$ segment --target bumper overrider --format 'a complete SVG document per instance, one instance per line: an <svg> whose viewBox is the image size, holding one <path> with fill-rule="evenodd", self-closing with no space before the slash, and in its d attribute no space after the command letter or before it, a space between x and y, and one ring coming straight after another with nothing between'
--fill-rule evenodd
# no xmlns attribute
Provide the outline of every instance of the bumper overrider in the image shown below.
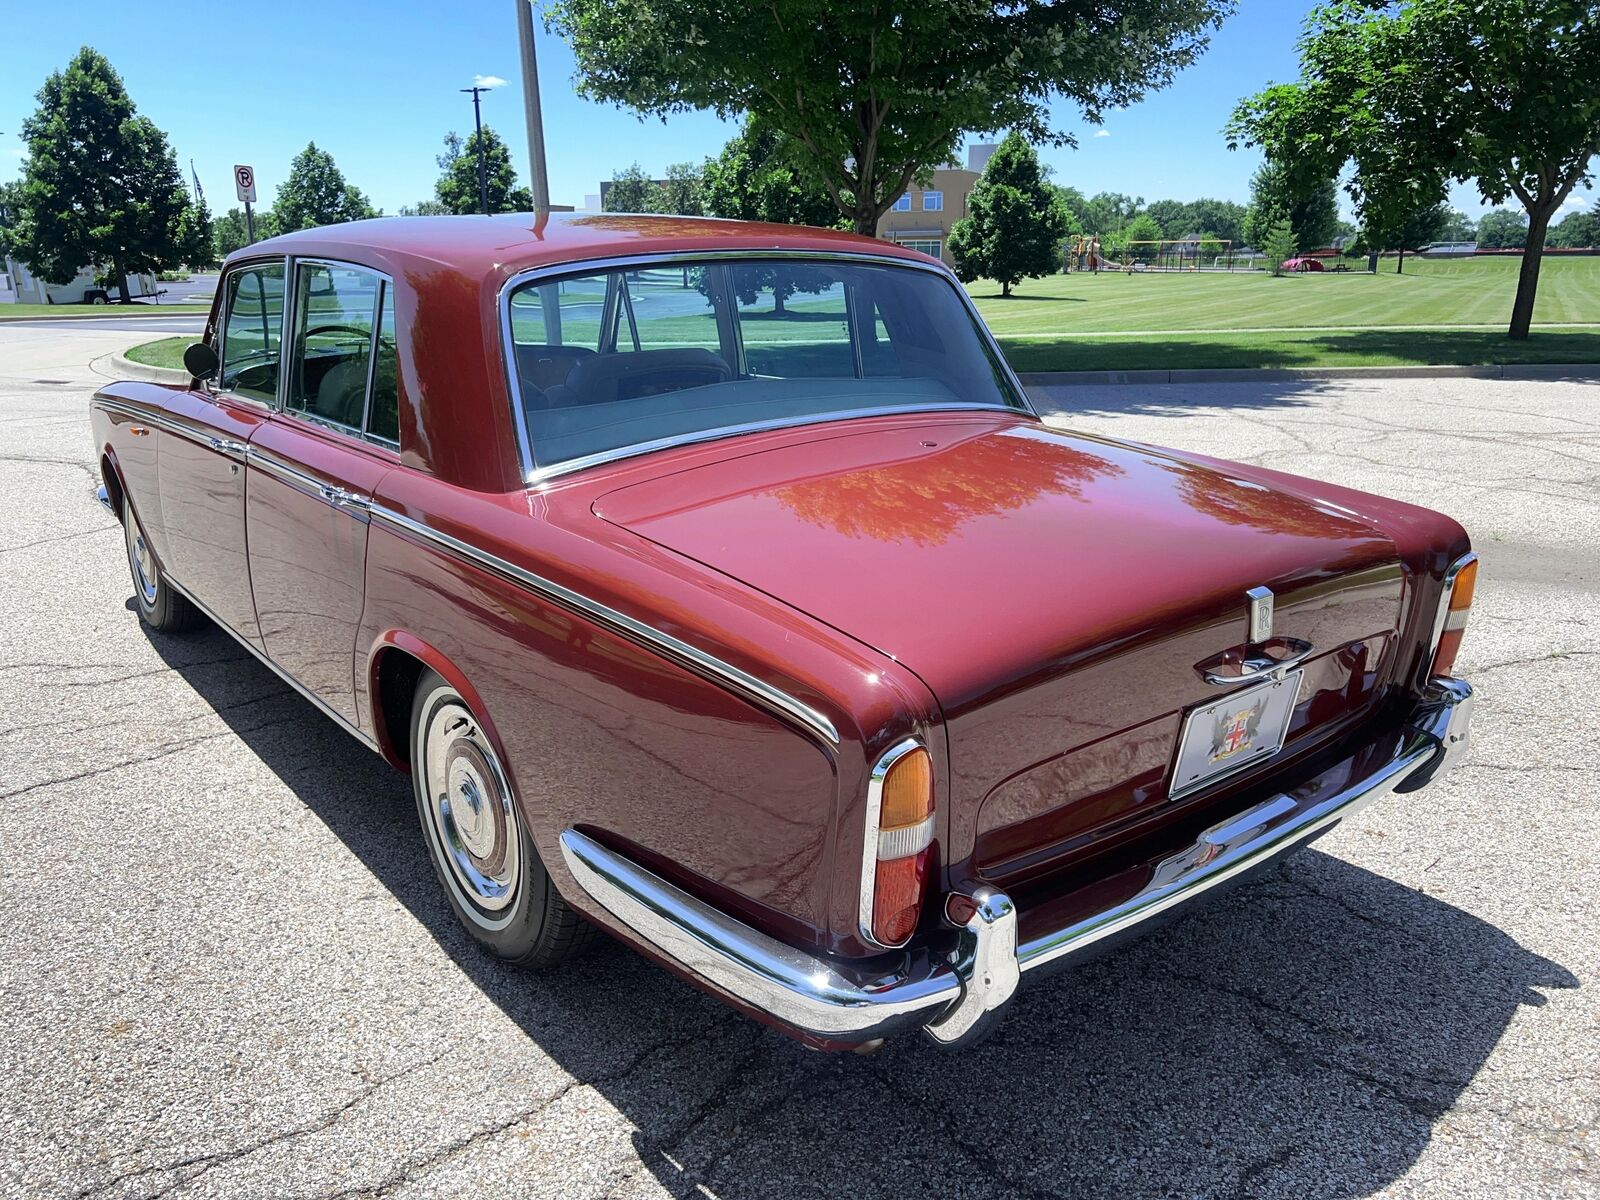
<svg viewBox="0 0 1600 1200"><path fill-rule="evenodd" d="M1454 765L1466 751L1473 690L1464 680L1439 678L1397 731L1293 789L1265 800L1202 833L1191 845L1152 864L1143 886L1124 900L1055 928L1032 930L1019 941L1019 914L1007 894L985 887L969 897L976 909L959 932L955 951L939 958L925 951L905 952L889 970L826 959L784 944L706 904L575 829L560 838L566 866L594 900L655 950L742 1004L807 1035L842 1044L863 1043L918 1025L936 1042L953 1046L980 1039L1007 1006L1024 972L1065 965L1105 948L1109 941L1147 928L1163 915L1300 847L1384 795L1415 790Z"/></svg>

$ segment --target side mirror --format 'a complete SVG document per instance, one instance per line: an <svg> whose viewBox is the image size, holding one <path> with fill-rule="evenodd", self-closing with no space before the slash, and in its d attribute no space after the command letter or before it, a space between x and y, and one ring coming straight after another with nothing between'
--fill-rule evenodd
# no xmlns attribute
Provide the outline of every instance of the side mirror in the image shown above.
<svg viewBox="0 0 1600 1200"><path fill-rule="evenodd" d="M209 344L202 342L189 345L183 353L182 360L185 368L193 378L204 380L212 377L217 371L219 364L216 352Z"/></svg>

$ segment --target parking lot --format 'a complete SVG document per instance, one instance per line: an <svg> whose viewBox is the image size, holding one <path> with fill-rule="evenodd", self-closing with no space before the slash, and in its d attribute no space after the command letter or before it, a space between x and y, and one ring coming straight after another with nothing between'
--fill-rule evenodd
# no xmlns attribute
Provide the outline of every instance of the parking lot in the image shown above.
<svg viewBox="0 0 1600 1200"><path fill-rule="evenodd" d="M117 525L96 503L87 406L97 358L153 334L0 326L0 1000L9 1019L0 1047L0 1195L22 1197L286 1196L771 1197L1593 1197L1600 1189L1600 687L1600 381L1390 380L1054 389L1038 398L1053 422L1270 465L1447 509L1471 529L1484 563L1460 669L1479 687L1474 746L1466 765L1428 791L1384 801L1250 886L1105 960L1024 988L992 1042L954 1056L908 1037L869 1057L814 1054L733 1014L633 954L611 944L555 975L520 974L491 961L458 930L426 860L407 781L335 728L220 631L173 638L140 627Z"/></svg>

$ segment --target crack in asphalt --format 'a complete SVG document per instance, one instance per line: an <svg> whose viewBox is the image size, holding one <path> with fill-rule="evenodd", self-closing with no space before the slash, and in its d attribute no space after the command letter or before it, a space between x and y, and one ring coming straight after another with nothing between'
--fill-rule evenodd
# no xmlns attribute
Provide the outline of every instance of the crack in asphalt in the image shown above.
<svg viewBox="0 0 1600 1200"><path fill-rule="evenodd" d="M120 533L120 526L107 525L34 540L29 542L8 546L0 547L0 554L15 553L38 546L83 538L116 530Z"/></svg>

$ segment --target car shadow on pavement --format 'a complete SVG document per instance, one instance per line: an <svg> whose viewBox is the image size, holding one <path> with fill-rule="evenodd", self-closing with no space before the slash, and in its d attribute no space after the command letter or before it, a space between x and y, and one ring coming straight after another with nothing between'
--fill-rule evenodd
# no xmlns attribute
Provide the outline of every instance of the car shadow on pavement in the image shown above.
<svg viewBox="0 0 1600 1200"><path fill-rule="evenodd" d="M1081 383L1028 386L1028 395L1040 417L1069 420L1077 415L1090 417L1132 415L1186 417L1198 409L1216 409L1246 411L1310 407L1312 394L1328 385L1322 380L1280 380L1274 381L1167 384L1093 384Z"/></svg>
<svg viewBox="0 0 1600 1200"><path fill-rule="evenodd" d="M624 1151L612 1192L631 1191L648 1171L673 1195L801 1196L1358 1197L1388 1186L1413 1164L1522 1007L1546 1003L1539 989L1577 987L1574 975L1469 913L1323 852L1306 850L1248 886L1107 957L1046 980L1026 980L999 1031L983 1046L949 1054L912 1035L893 1040L873 1057L814 1053L734 1013L614 942L547 974L516 971L483 954L455 922L427 860L407 779L372 754L354 753L347 736L248 656L226 657L227 635L210 630L190 639L149 634L156 650L434 938L470 980L572 1078L591 1087L631 1125L634 1164ZM1386 802L1427 803L1424 793Z"/></svg>

